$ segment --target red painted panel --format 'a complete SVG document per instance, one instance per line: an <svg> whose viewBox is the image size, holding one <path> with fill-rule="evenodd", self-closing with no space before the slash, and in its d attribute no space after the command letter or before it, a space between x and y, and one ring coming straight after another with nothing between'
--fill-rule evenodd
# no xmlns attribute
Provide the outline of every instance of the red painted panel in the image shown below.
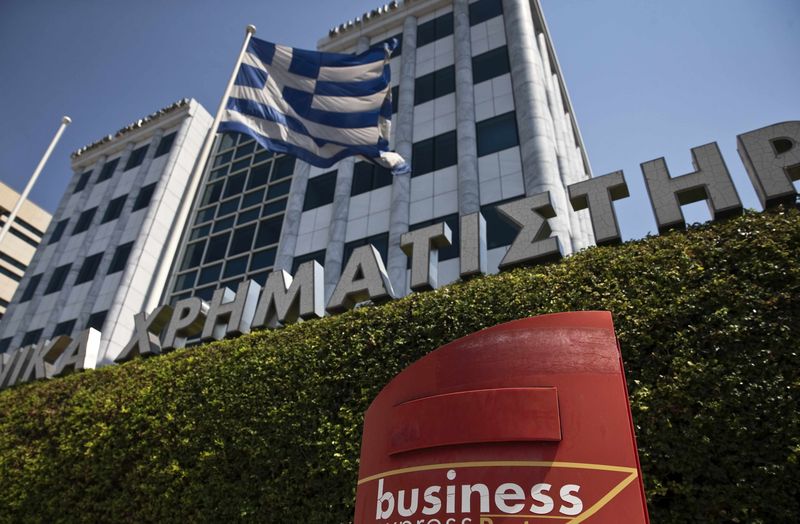
<svg viewBox="0 0 800 524"><path fill-rule="evenodd" d="M427 397L405 402L395 407L392 414L391 443L390 454L420 449L448 445L476 443L526 441L560 441L561 433L556 388L504 388L451 393Z"/></svg>
<svg viewBox="0 0 800 524"><path fill-rule="evenodd" d="M355 523L472 524L533 524L538 522L649 523L620 353L609 312L573 312L525 319L489 328L443 346L405 369L378 395L366 413L357 494Z"/></svg>

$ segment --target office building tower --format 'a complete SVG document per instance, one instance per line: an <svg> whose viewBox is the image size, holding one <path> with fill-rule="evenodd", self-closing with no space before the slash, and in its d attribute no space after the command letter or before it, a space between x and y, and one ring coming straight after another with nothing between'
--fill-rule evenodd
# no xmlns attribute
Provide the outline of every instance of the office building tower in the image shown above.
<svg viewBox="0 0 800 524"><path fill-rule="evenodd" d="M75 336L90 326L102 332L100 355L110 346L124 345L133 333L134 315L143 310L149 311L157 305L165 283L188 207L184 204L190 176L211 123L211 116L195 100L182 100L126 127L72 154L73 176L33 259L0 324L0 352L17 349L62 335Z"/></svg>

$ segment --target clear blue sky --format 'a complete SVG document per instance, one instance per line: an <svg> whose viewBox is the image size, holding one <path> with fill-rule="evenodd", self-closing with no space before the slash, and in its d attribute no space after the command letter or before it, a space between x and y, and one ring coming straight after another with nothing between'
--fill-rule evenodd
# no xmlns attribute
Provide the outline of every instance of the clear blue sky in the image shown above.
<svg viewBox="0 0 800 524"><path fill-rule="evenodd" d="M691 171L690 148L717 140L746 207L760 208L735 149L735 135L780 121L800 119L800 0L542 0L595 176L623 169L633 196L616 204L624 238L637 238L656 230L638 164L664 155L673 176ZM176 100L193 96L210 111L215 110L248 23L256 24L259 38L311 49L330 27L380 4L375 0L286 1L264 0L145 0L129 1L107 0L3 0L0 4L0 115L0 180L21 191L65 113L73 119L31 195L35 202L53 213L71 174L69 153ZM690 206L687 219L702 221L708 217L704 204Z"/></svg>

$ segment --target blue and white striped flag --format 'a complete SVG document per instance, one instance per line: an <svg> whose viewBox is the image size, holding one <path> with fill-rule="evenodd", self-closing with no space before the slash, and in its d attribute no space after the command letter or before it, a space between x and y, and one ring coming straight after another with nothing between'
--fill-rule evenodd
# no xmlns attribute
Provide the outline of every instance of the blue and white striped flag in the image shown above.
<svg viewBox="0 0 800 524"><path fill-rule="evenodd" d="M325 168L348 156L360 155L392 170L394 174L408 173L411 167L397 154L388 150L392 115L389 58L393 46L376 47L358 55L327 53L296 49L252 38L244 56L219 127L219 131L239 132L253 137L268 150L294 155L312 165Z"/></svg>

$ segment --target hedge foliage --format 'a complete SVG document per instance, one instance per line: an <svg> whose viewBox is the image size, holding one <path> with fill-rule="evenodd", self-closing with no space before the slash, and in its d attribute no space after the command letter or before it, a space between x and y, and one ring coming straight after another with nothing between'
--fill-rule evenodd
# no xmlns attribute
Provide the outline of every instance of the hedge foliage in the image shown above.
<svg viewBox="0 0 800 524"><path fill-rule="evenodd" d="M800 512L800 436L798 351L800 336L800 213L793 210L744 216L725 222L615 246L588 249L560 263L487 276L340 315L62 378L15 387L0 393L0 522L215 522L346 523L352 519L363 412L382 387L406 366L442 344L485 327L522 317L560 311L604 309L612 311L623 351L651 518L656 523L720 522L794 522Z"/></svg>

